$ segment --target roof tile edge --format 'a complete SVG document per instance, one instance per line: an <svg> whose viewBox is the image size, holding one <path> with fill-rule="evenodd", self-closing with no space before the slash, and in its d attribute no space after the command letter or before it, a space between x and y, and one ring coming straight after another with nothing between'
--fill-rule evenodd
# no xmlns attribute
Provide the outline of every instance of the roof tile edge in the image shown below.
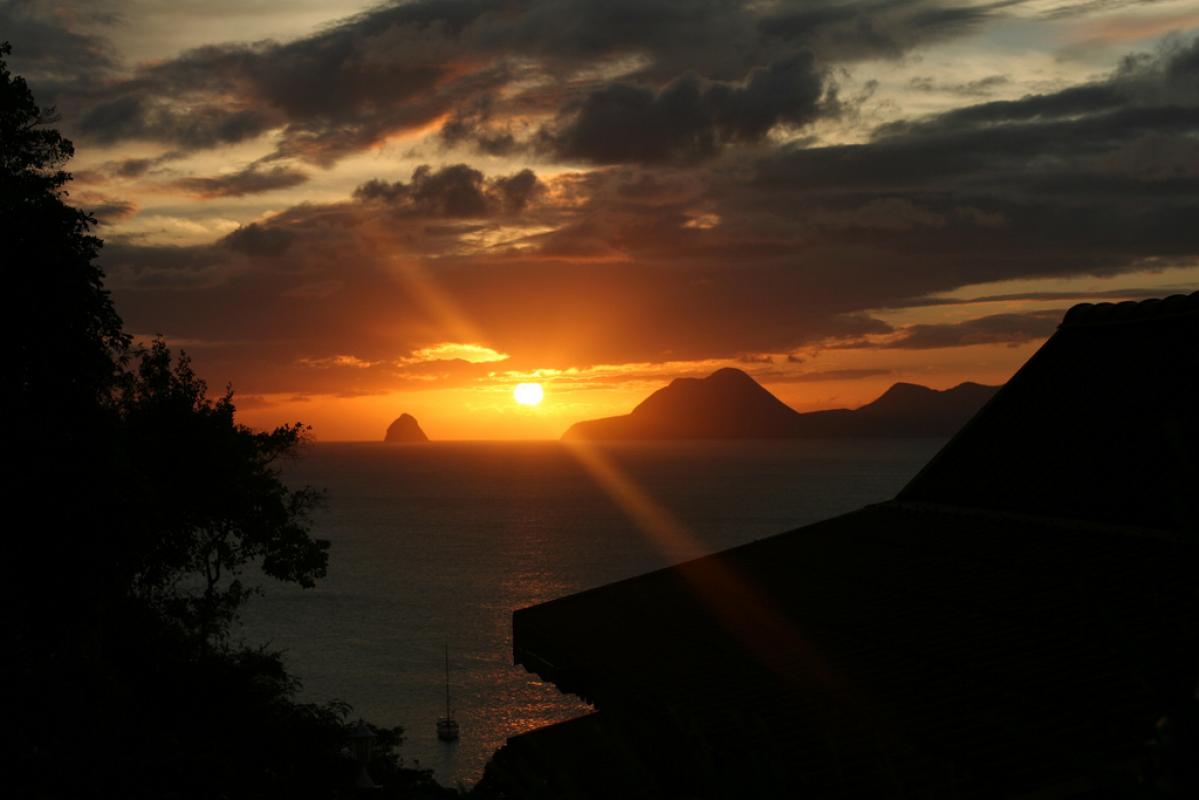
<svg viewBox="0 0 1199 800"><path fill-rule="evenodd" d="M1199 291L1188 294L1177 294L1162 298L1153 298L1140 301L1126 301L1118 303L1081 303L1070 308L1066 313L1059 327L1102 325L1144 321L1150 319L1176 316L1199 312Z"/></svg>

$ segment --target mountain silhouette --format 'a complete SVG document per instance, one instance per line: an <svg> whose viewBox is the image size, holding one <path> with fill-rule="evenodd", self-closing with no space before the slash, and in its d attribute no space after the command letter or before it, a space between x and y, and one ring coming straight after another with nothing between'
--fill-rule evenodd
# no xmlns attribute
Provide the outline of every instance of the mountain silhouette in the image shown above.
<svg viewBox="0 0 1199 800"><path fill-rule="evenodd" d="M956 431L993 395L997 388L969 382L941 391L910 383L896 383L877 399L857 409L838 409L801 413L787 406L746 373L734 368L724 368L705 378L680 378L652 394L627 415L576 423L562 436L565 440L744 438L890 437L946 436Z"/></svg>
<svg viewBox="0 0 1199 800"><path fill-rule="evenodd" d="M409 414L404 413L389 426L384 437L384 442L394 443L405 442L427 442L428 438L419 425L416 419Z"/></svg>

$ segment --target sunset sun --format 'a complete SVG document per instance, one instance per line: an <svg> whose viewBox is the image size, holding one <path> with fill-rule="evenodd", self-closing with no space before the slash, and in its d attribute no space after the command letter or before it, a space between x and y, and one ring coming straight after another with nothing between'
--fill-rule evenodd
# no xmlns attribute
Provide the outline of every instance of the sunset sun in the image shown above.
<svg viewBox="0 0 1199 800"><path fill-rule="evenodd" d="M518 404L529 406L535 406L541 403L544 393L542 386L538 383L520 383L515 388L513 394L515 399Z"/></svg>

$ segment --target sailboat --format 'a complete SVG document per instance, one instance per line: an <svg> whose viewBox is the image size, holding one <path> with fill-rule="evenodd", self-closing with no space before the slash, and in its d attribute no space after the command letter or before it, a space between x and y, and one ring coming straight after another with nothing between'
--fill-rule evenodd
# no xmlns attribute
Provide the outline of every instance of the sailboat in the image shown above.
<svg viewBox="0 0 1199 800"><path fill-rule="evenodd" d="M459 723L454 719L451 707L450 699L449 676L448 644L445 649L445 690L446 712L444 717L437 720L436 727L438 739L445 742L456 742L459 738Z"/></svg>

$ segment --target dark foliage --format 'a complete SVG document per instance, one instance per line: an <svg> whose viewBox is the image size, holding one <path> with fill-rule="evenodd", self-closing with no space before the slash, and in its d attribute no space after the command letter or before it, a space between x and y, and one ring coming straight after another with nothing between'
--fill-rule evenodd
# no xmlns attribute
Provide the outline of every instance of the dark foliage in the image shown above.
<svg viewBox="0 0 1199 800"><path fill-rule="evenodd" d="M126 465L138 482L134 493L139 499L133 526L122 532L128 557L117 578L137 596L204 637L222 638L247 593L237 576L243 564L255 563L270 577L308 587L325 574L328 543L308 537L307 516L321 498L314 489L288 490L278 478L274 463L293 454L306 432L300 423L260 434L236 423L232 391L214 402L206 397L206 385L195 376L185 355L175 364L165 343L158 341L140 355L136 368L116 396L124 437ZM189 575L201 578L199 591L181 584Z"/></svg>
<svg viewBox="0 0 1199 800"><path fill-rule="evenodd" d="M5 754L14 759L5 787L20 797L337 797L349 794L357 771L348 744L347 706L297 704L297 685L276 654L235 646L229 630L238 610L253 592L239 580L243 568L310 588L326 571L328 543L310 537L308 521L321 496L313 488L291 489L280 479L279 462L295 454L307 431L299 423L259 433L236 423L232 391L212 400L185 356L175 357L163 342L134 347L110 301L95 261L101 242L89 232L94 220L67 204L65 164L73 152L71 144L49 126L54 112L38 107L23 79L10 75L2 59L10 47L0 46L0 260L5 288L3 318L6 553L2 563L4 663ZM395 790L421 797L443 792L424 771L404 770L396 752L402 737L398 729L381 730L373 768Z"/></svg>

